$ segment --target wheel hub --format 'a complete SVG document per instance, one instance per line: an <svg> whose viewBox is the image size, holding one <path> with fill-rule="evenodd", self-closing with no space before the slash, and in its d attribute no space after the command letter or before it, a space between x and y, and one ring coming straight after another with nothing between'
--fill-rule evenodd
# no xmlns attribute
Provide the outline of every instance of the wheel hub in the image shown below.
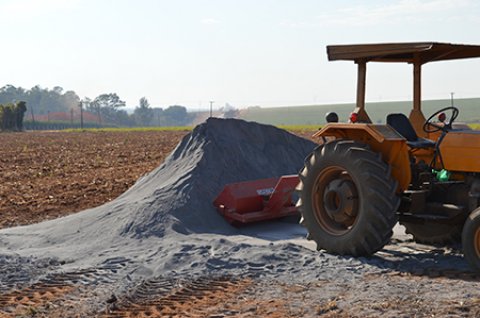
<svg viewBox="0 0 480 318"><path fill-rule="evenodd" d="M356 188L352 181L347 179L334 179L326 186L323 198L323 202L324 208L329 217L338 223L341 223L348 226L353 223L357 214L358 202L358 196Z"/></svg>

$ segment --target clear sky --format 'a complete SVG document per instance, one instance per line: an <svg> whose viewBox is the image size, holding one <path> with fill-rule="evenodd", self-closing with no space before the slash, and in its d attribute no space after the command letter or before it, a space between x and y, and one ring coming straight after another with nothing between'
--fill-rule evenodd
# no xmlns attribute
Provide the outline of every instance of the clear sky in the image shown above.
<svg viewBox="0 0 480 318"><path fill-rule="evenodd" d="M351 102L355 100L356 67L351 62L327 62L326 45L333 44L410 41L432 41L473 44L480 44L480 0L401 0L381 1L327 0L60 0L0 0L1 53L0 58L0 86L8 84L29 88L35 85L50 89L56 86L75 91L82 98L86 96L93 98L103 93L115 92L133 108L142 96L147 97L152 106L184 105L192 110L207 108L209 100L214 100L217 106L227 103L237 107L258 105L271 106ZM449 98L451 91L458 97L480 97L480 58L470 60L427 64L423 70L424 99ZM406 100L412 98L412 69L410 65L368 64L367 101Z"/></svg>

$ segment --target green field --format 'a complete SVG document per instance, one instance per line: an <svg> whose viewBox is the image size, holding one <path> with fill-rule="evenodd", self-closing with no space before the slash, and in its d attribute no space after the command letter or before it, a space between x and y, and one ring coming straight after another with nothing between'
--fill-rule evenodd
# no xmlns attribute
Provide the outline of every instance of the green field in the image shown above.
<svg viewBox="0 0 480 318"><path fill-rule="evenodd" d="M316 105L304 106L295 106L268 108L263 108L255 107L242 110L240 118L250 121L282 126L298 125L296 126L311 125L321 125L325 124L325 114L330 111L335 111L339 115L340 121L347 121L350 114L354 108L354 103L349 104ZM398 102L388 102L366 103L366 110L373 122L378 123L384 123L387 114L400 112L408 115L412 107L412 103L407 101L400 101ZM469 99L459 99L455 100L455 104L460 110L460 114L457 120L470 123L480 123L480 98L473 98ZM437 110L450 105L450 100L428 100L422 102L422 111L426 117Z"/></svg>

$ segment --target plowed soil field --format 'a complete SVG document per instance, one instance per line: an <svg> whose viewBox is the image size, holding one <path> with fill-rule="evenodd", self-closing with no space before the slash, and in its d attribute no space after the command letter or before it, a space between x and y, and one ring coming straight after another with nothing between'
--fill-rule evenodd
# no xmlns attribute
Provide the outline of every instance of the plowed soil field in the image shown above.
<svg viewBox="0 0 480 318"><path fill-rule="evenodd" d="M145 132L54 132L0 133L0 228L33 223L65 215L100 205L117 197L124 192L141 176L157 167L174 148L187 131L149 131Z"/></svg>

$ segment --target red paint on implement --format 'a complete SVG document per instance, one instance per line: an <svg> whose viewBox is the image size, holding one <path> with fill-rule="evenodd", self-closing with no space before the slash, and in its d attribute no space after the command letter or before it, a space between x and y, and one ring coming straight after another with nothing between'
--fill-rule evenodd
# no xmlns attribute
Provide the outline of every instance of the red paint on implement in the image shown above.
<svg viewBox="0 0 480 318"><path fill-rule="evenodd" d="M297 175L282 176L282 177L235 183L226 185L220 195L215 199L214 204L220 214L224 216L229 223L239 222L240 223L249 223L289 216L299 214L292 199L292 194L299 181Z"/></svg>

